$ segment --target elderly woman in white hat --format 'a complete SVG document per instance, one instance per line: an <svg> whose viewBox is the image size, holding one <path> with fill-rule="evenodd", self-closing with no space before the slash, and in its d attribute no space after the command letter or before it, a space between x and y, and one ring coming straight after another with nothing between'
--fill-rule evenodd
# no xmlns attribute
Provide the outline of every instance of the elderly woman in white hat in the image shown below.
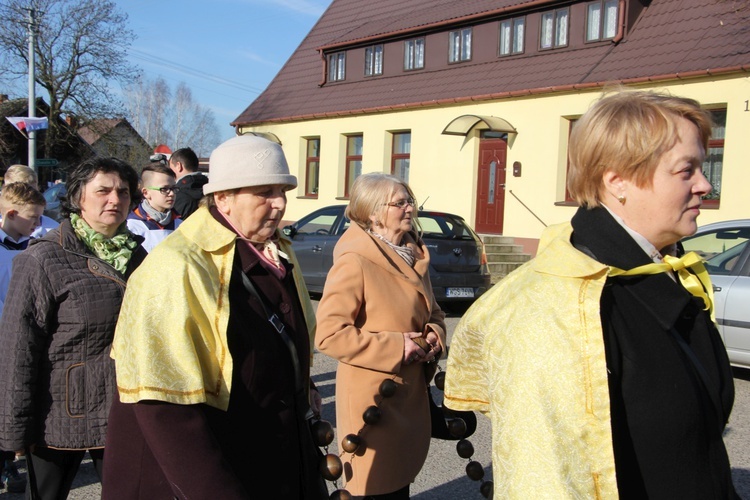
<svg viewBox="0 0 750 500"><path fill-rule="evenodd" d="M314 333L314 314L292 250L277 229L286 209L286 192L297 185L279 145L255 136L238 136L227 141L212 152L202 206L150 254L139 272L132 275L119 319L112 351L116 364L119 397L110 414L103 485L103 498L255 498L267 495L285 499L317 498L303 483L305 458L310 450L305 418L310 398L311 337ZM274 314L284 323L283 334L273 327L268 318Z"/></svg>

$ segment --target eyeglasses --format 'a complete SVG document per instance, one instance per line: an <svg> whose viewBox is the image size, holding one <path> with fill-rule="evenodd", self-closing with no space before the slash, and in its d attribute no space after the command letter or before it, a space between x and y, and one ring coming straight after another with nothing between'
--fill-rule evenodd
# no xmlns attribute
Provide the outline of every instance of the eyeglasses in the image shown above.
<svg viewBox="0 0 750 500"><path fill-rule="evenodd" d="M412 198L409 198L383 204L391 207L395 207L404 210L406 209L407 205L414 207L416 203L416 200Z"/></svg>
<svg viewBox="0 0 750 500"><path fill-rule="evenodd" d="M172 192L176 192L180 189L179 188L175 186L167 186L163 187L146 187L146 189L151 190L158 191L163 195L167 195Z"/></svg>

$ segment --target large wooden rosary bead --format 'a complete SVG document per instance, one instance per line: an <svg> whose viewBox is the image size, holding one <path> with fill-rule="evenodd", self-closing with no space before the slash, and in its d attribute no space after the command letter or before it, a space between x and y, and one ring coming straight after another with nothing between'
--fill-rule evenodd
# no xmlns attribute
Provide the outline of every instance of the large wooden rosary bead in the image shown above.
<svg viewBox="0 0 750 500"><path fill-rule="evenodd" d="M379 393L382 397L387 398L392 397L395 393L398 387L396 382L390 379L386 379L379 385Z"/></svg>
<svg viewBox="0 0 750 500"><path fill-rule="evenodd" d="M362 442L362 438L355 434L347 434L342 441L342 449L348 453L355 453L361 444Z"/></svg>
<svg viewBox="0 0 750 500"><path fill-rule="evenodd" d="M334 439L334 431L331 423L325 420L317 420L312 424L311 429L315 444L319 447L325 447L332 443Z"/></svg>
<svg viewBox="0 0 750 500"><path fill-rule="evenodd" d="M466 439L461 439L463 440L458 441L456 447L457 452L460 457L466 459L470 458L474 453L474 448L472 443Z"/></svg>
<svg viewBox="0 0 750 500"><path fill-rule="evenodd" d="M374 425L378 423L382 415L381 411L378 407L373 405L368 407L365 411L363 415L363 419L366 424L370 425Z"/></svg>
<svg viewBox="0 0 750 500"><path fill-rule="evenodd" d="M321 460L319 468L321 474L327 481L335 481L342 476L343 469L343 465L339 457L334 454L328 454Z"/></svg>
<svg viewBox="0 0 750 500"><path fill-rule="evenodd" d="M480 488L480 492L483 496L485 498L491 498L493 494L494 484L492 481L486 481L481 484Z"/></svg>
<svg viewBox="0 0 750 500"><path fill-rule="evenodd" d="M472 461L467 464L466 469L467 476L471 479L475 481L481 480L484 476L484 471L482 465L476 461Z"/></svg>
<svg viewBox="0 0 750 500"><path fill-rule="evenodd" d="M339 489L330 494L330 500L350 500L353 498L352 496L347 490L343 489Z"/></svg>
<svg viewBox="0 0 750 500"><path fill-rule="evenodd" d="M435 375L434 380L435 385L439 390L444 391L445 386L445 382L446 372L444 371L440 371Z"/></svg>
<svg viewBox="0 0 750 500"><path fill-rule="evenodd" d="M462 438L466 434L467 428L466 424L464 420L460 418L454 418L447 421L449 433L455 438Z"/></svg>

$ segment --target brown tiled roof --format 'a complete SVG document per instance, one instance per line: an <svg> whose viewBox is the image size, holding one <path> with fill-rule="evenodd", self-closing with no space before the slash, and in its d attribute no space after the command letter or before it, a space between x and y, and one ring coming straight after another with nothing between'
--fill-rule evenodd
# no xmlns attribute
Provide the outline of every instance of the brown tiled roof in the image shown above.
<svg viewBox="0 0 750 500"><path fill-rule="evenodd" d="M80 136L90 145L93 145L104 136L120 124L126 121L122 118L116 119L99 119L93 120L86 125L80 127L77 131Z"/></svg>
<svg viewBox="0 0 750 500"><path fill-rule="evenodd" d="M735 72L750 72L750 13L748 8L735 10L741 3L731 0L652 0L619 43L596 44L542 52L530 51L522 57L498 58L485 62L468 62L445 67L320 86L323 69L319 49L412 30L425 30L445 20L459 21L480 14L490 14L502 9L551 8L552 1L466 0L335 0L267 88L232 124L236 125L295 120L485 99L600 86L614 82L658 81Z"/></svg>

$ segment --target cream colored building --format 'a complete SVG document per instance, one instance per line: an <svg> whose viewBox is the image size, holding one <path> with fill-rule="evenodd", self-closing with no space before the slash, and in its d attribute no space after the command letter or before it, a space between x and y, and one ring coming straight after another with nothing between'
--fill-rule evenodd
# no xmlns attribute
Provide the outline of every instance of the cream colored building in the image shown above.
<svg viewBox="0 0 750 500"><path fill-rule="evenodd" d="M750 35L735 28L744 22L721 2L655 0L648 6L636 1L529 2L489 1L467 13L447 2L414 2L435 7L422 10L412 5L412 16L405 20L398 2L387 1L374 6L354 0L335 0L265 92L234 123L239 133L267 133L279 139L301 183L291 194L286 219L294 220L329 204L346 203L348 188L356 174L375 171L405 176L426 209L452 212L463 216L479 233L511 235L532 253L544 226L569 220L576 208L566 197L567 144L571 125L605 91L620 86L666 92L695 99L712 111L717 123L705 170L717 193L706 203L699 223L750 217L747 189L750 184L750 108L750 53L738 54L737 46L750 46ZM468 32L469 59L452 61L454 43ZM407 68L413 40L422 40L422 68ZM508 30L509 23L522 51L505 55ZM548 26L556 28L561 46L546 47ZM595 19L603 20L598 39L590 40ZM606 16L618 21L608 26Z"/></svg>

